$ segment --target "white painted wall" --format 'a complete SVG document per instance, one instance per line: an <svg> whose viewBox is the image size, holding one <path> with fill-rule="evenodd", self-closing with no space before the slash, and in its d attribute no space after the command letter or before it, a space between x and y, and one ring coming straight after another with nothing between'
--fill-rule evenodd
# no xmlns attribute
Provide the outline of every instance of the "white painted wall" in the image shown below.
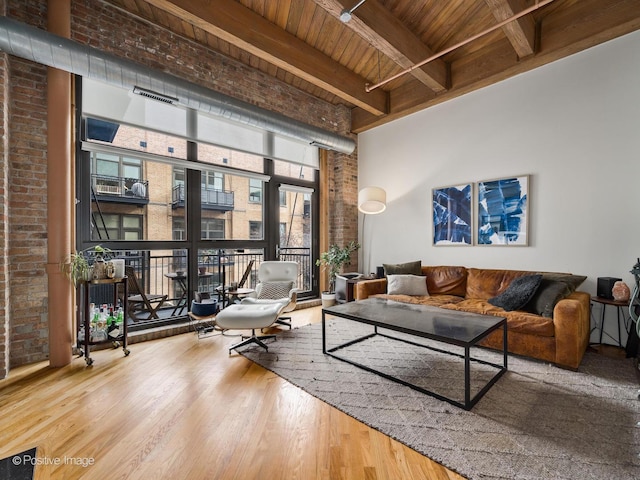
<svg viewBox="0 0 640 480"><path fill-rule="evenodd" d="M589 276L580 289L595 294L597 277L620 277L632 288L634 280L629 271L640 255L640 32L635 32L567 58L374 129L359 135L359 187L375 185L387 190L387 209L383 214L367 217L362 256L371 271L383 263L422 260L422 264L461 265L476 267L571 272ZM530 174L529 247L482 246L433 246L431 188ZM614 317L608 313L605 325L617 337Z"/></svg>

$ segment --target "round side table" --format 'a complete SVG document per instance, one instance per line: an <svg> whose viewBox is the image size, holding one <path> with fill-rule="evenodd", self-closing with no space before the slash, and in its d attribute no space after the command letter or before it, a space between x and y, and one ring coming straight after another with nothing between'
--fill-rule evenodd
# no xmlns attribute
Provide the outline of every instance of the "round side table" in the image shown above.
<svg viewBox="0 0 640 480"><path fill-rule="evenodd" d="M618 346L623 347L621 340L621 329L620 325L622 320L626 332L627 329L629 318L625 313L625 309L627 309L629 305L628 301L620 301L603 297L591 296L592 308L594 303L596 303L601 305L600 321L599 326L594 317L595 326L591 329L591 333L598 328L600 330L599 339L599 344L602 344L604 329L605 314L607 306L613 306L617 308L618 338L617 340L607 333L606 334L611 340L616 341Z"/></svg>

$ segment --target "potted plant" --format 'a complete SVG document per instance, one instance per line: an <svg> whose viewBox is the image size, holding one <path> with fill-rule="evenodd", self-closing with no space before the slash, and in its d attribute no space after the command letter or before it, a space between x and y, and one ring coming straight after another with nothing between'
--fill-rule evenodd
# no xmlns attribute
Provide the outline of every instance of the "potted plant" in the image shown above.
<svg viewBox="0 0 640 480"><path fill-rule="evenodd" d="M328 271L329 277L329 290L322 293L322 297L323 307L332 306L335 302L335 282L336 276L341 270L344 265L349 265L351 261L351 255L359 249L360 245L354 241L341 248L337 245L331 245L328 251L321 254L319 259L316 261L316 265Z"/></svg>

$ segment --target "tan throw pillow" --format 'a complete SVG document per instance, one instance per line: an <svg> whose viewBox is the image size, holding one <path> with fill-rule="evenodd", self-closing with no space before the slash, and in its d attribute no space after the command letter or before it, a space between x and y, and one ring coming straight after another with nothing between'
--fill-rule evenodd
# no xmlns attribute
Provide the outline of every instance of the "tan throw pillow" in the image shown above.
<svg viewBox="0 0 640 480"><path fill-rule="evenodd" d="M391 295L396 295L427 296L429 295L426 283L426 276L408 275L387 275L387 293Z"/></svg>

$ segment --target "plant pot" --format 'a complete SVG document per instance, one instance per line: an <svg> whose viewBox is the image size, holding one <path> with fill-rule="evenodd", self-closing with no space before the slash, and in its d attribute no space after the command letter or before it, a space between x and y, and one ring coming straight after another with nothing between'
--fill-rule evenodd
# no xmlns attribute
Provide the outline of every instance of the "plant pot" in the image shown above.
<svg viewBox="0 0 640 480"><path fill-rule="evenodd" d="M336 294L334 293L326 292L322 292L321 294L322 306L323 308L327 308L332 306L335 305L336 301Z"/></svg>

